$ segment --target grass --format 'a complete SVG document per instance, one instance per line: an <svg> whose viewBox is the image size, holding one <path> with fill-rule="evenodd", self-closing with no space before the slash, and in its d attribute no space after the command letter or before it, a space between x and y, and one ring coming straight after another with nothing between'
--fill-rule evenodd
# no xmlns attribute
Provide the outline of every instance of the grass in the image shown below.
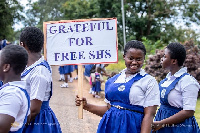
<svg viewBox="0 0 200 133"><path fill-rule="evenodd" d="M197 100L195 114L194 115L197 121L199 126L200 126L200 98L197 99Z"/></svg>

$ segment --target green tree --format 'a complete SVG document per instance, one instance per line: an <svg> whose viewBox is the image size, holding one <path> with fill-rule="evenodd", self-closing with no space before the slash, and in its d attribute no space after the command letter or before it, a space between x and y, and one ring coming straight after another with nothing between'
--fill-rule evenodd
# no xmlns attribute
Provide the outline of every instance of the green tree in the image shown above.
<svg viewBox="0 0 200 133"><path fill-rule="evenodd" d="M178 29L175 25L178 20L182 19L186 26L190 27L192 22L199 24L200 22L200 1L198 0L136 0L124 0L125 20L126 25L125 29L126 33L126 39L127 41L135 39L142 41L142 37L146 37L146 39L151 40L153 44L158 40L162 40L163 44L167 44L171 41L177 40L178 42L183 40L182 36L189 39L188 34L182 30ZM60 0L56 1L52 0L38 0L38 2L34 3L28 12L30 19L27 19L31 22L26 22L27 25L35 24L42 29L42 25L44 21L64 20L75 19L100 18L109 18L116 17L118 21L118 36L119 48L123 48L122 16L121 11L121 0ZM198 36L194 37L195 40ZM194 32L191 29L190 32Z"/></svg>
<svg viewBox="0 0 200 133"><path fill-rule="evenodd" d="M14 23L23 19L23 15L21 15L21 13L23 10L23 8L17 0L1 0L0 3L0 21L1 19L0 23L1 27L0 25L0 39L6 38L6 39L11 41L14 40L13 33L14 35L14 30L12 26L13 26Z"/></svg>
<svg viewBox="0 0 200 133"><path fill-rule="evenodd" d="M23 22L25 26L36 26L42 30L43 24L43 22L48 21L54 21L63 19L63 13L61 11L62 4L67 0L39 0L35 2L32 2L32 0L29 0L29 3L26 5L30 8L26 11L27 16L26 14L27 19Z"/></svg>

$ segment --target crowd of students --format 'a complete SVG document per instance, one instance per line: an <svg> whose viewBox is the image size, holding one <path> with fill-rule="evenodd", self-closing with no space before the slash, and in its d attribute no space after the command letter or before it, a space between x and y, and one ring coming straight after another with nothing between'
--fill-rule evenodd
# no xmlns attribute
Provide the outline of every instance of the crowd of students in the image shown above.
<svg viewBox="0 0 200 133"><path fill-rule="evenodd" d="M161 62L163 69L169 70L168 76L158 84L155 78L147 73L142 68L145 59L146 51L145 47L142 42L134 40L127 43L125 47L123 57L125 61L126 68L117 74L110 75L106 73L105 68L108 64L102 65L95 65L94 71L91 71L94 65L85 65L85 70L84 75L90 77L91 81L91 90L94 97L99 98L99 93L101 90L101 83L104 82L102 75L109 76L105 84L105 98L106 106L99 106L88 103L86 98L80 99L78 94L75 99L75 103L78 107L82 104L84 109L102 117L96 133L148 133L152 132L161 133L200 133L198 124L194 116L198 93L200 86L193 76L187 73L187 68L183 67L186 56L186 52L184 46L179 43L170 43L165 49L165 53L163 58L161 58ZM49 101L52 95L52 72L51 67L41 54L44 41L44 36L41 30L35 27L27 27L20 33L20 45L9 45L0 50L0 126L0 132L35 133L62 133L60 125L53 111L49 105ZM65 76L61 76L60 80L65 80L61 87L68 87L68 83L72 77L71 73L74 69L78 70L77 66L59 66L59 73ZM156 108L160 105L158 112Z"/></svg>

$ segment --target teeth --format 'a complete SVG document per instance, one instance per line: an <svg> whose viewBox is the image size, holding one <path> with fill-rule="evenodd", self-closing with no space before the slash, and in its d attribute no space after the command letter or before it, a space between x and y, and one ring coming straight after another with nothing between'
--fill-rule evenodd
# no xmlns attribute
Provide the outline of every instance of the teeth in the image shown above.
<svg viewBox="0 0 200 133"><path fill-rule="evenodd" d="M137 66L131 66L131 68L137 68Z"/></svg>

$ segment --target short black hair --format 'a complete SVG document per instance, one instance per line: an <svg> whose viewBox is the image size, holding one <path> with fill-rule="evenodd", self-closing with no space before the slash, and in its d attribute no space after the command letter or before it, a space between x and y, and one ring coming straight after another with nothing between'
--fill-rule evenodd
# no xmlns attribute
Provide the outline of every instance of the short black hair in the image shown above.
<svg viewBox="0 0 200 133"><path fill-rule="evenodd" d="M2 63L5 64L10 64L10 66L14 69L12 70L16 73L14 74L21 74L24 70L27 64L28 60L28 54L26 50L26 49L21 46L17 45L7 45L2 49L2 53L1 55L2 59Z"/></svg>
<svg viewBox="0 0 200 133"><path fill-rule="evenodd" d="M168 46L166 48L171 52L169 52L171 60L172 59L177 59L178 63L178 66L182 66L186 58L186 51L183 45L179 43L175 42L168 44Z"/></svg>
<svg viewBox="0 0 200 133"><path fill-rule="evenodd" d="M27 49L31 50L29 51L34 53L41 52L42 48L43 48L44 40L44 36L42 32L39 28L33 27L26 27L26 28L22 30L20 37L20 42L26 43L24 44L29 48Z"/></svg>
<svg viewBox="0 0 200 133"><path fill-rule="evenodd" d="M131 48L139 49L143 51L144 53L144 57L146 54L146 49L144 45L141 41L133 40L131 41L130 41L125 45L124 54L125 55L127 51Z"/></svg>

